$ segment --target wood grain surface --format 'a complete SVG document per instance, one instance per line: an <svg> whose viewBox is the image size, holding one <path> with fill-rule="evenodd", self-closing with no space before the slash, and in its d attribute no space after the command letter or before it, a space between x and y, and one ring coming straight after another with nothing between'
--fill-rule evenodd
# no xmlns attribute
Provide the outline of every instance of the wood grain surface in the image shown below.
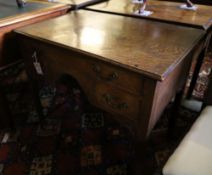
<svg viewBox="0 0 212 175"><path fill-rule="evenodd" d="M2 26L3 27L27 20L37 17L53 13L54 12L70 9L70 5L58 4L44 2L36 1L28 1L27 4L27 6L35 6L35 9L31 8L29 10L22 8L24 9L20 9L12 4L13 5L9 5L6 3L0 3L1 7L1 9L0 13L6 10L9 14L11 13L11 15L1 18L0 19L0 30ZM13 10L15 11L15 13L11 12ZM36 6L39 6L39 8L36 8ZM43 7L42 5L43 3Z"/></svg>
<svg viewBox="0 0 212 175"><path fill-rule="evenodd" d="M113 63L122 67L127 68L155 79L162 80L181 62L188 52L190 52L203 36L206 33L202 30L162 23L145 20L136 19L128 17L119 16L81 10L83 11L73 12L69 15L65 15L61 17L25 27L21 29L17 29L16 32L35 38L39 40L44 40L50 43L63 47L98 58L98 59Z"/></svg>
<svg viewBox="0 0 212 175"><path fill-rule="evenodd" d="M201 5L197 5L197 8L198 7L196 11L188 10L181 9L180 7L183 3L172 2L164 1L148 0L146 10L152 11L154 13L151 15L146 17L135 14L135 10L136 12L140 7L140 5L132 3L132 1L128 0L109 0L109 1L99 4L87 7L86 9L118 14L131 16L136 17L146 18L156 20L164 21L173 23L177 23L194 27L201 28L205 30L207 30L211 27L212 23L212 6Z"/></svg>
<svg viewBox="0 0 212 175"><path fill-rule="evenodd" d="M46 2L44 1L48 2L46 1L50 2L59 3L67 4L71 5L72 10L73 9L77 9L85 7L89 5L96 4L107 0L51 0L53 1L49 0L40 0L38 1L42 1Z"/></svg>
<svg viewBox="0 0 212 175"><path fill-rule="evenodd" d="M6 1L0 0L0 14L4 12L4 16L8 17L0 18L0 66L4 66L9 64L22 58L19 56L18 46L13 32L12 34L12 30L23 26L41 21L58 16L65 14L70 8L70 5L41 2L35 1L27 1L27 7L21 8L21 9L17 7L15 0L10 0ZM12 16L8 16L10 14Z"/></svg>

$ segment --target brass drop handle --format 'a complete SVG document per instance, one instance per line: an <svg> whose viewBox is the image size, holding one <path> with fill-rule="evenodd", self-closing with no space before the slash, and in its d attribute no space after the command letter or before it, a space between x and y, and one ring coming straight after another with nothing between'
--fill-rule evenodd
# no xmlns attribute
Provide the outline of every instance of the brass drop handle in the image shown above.
<svg viewBox="0 0 212 175"><path fill-rule="evenodd" d="M114 72L113 72L106 77L102 75L101 74L101 70L100 66L96 65L98 64L93 64L93 70L96 74L97 77L102 80L107 81L112 81L116 79L118 79L118 73Z"/></svg>
<svg viewBox="0 0 212 175"><path fill-rule="evenodd" d="M107 104L111 107L115 109L124 110L122 109L127 109L128 107L127 103L123 102L118 104L116 104L115 99L116 101L116 97L114 97L109 94L103 94L103 97Z"/></svg>

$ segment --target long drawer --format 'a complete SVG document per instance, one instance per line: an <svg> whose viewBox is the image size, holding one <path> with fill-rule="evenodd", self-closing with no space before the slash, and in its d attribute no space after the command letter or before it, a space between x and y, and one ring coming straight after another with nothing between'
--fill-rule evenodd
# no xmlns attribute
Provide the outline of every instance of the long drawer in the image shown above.
<svg viewBox="0 0 212 175"><path fill-rule="evenodd" d="M131 93L141 95L143 94L143 81L142 77L135 73L130 71L127 71L122 68L118 66L115 66L109 63L105 63L104 61L97 60L90 56L86 55L82 53L78 53L72 50L68 50L64 48L59 47L31 39L22 38L22 42L25 47L26 52L24 56L28 55L27 61L32 63L35 59L31 57L36 51L38 61L40 62L44 73L47 77L51 78L55 74L63 72L63 73L67 73L73 76L77 79L81 78L91 80L89 81L96 80L100 80L105 82L110 83L119 88Z"/></svg>

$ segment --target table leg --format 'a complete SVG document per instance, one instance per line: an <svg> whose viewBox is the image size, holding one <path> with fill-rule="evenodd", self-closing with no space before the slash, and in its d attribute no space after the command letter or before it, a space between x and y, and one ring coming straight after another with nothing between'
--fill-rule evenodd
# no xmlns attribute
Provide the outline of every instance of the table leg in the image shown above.
<svg viewBox="0 0 212 175"><path fill-rule="evenodd" d="M176 124L177 118L179 114L179 109L183 95L184 91L182 90L181 90L178 92L177 93L175 97L174 103L172 105L170 111L169 109L168 119L169 117L168 124L168 134L167 132L168 139L173 139L175 136Z"/></svg>
<svg viewBox="0 0 212 175"><path fill-rule="evenodd" d="M197 60L197 62L195 66L192 78L187 94L187 98L190 99L192 95L192 93L195 87L198 76L202 65L204 60L205 54L205 49L203 49L200 54Z"/></svg>
<svg viewBox="0 0 212 175"><path fill-rule="evenodd" d="M1 121L0 119L1 125L0 127L3 128L8 128L8 126L11 130L15 130L15 128L11 112L10 111L8 102L4 93L3 92L1 86L0 89L0 113ZM2 126L3 125L5 126Z"/></svg>
<svg viewBox="0 0 212 175"><path fill-rule="evenodd" d="M131 162L130 165L131 171L133 175L145 175L147 170L144 168L146 168L145 165L145 153L147 149L147 145L146 142L138 142L136 143L135 144L135 148L134 146L135 152L134 158Z"/></svg>

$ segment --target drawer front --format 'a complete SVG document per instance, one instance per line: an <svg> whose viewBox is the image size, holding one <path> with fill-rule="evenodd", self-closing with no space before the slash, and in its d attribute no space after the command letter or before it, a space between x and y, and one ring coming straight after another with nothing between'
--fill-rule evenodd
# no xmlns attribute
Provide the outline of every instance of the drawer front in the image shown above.
<svg viewBox="0 0 212 175"><path fill-rule="evenodd" d="M48 74L49 70L48 67L54 68L54 71L61 70L76 76L87 77L87 79L100 80L106 83L111 83L119 88L123 89L131 93L135 94L139 94L139 95L143 93L142 88L143 90L143 80L141 76L136 73L120 67L96 59L82 54L74 51L68 50L55 46L43 43L38 41L28 39L23 41L26 49L25 55L28 54L28 58L32 58L32 56L35 51L37 52L38 60L42 63L44 71ZM53 74L54 72L50 73Z"/></svg>
<svg viewBox="0 0 212 175"><path fill-rule="evenodd" d="M39 74L36 73L36 70L34 64L36 61L41 65L42 73L43 71L43 76L47 82L51 83L55 83L56 80L63 74L67 74L71 76L76 79L79 84L86 94L89 97L93 89L93 83L94 85L93 77L90 77L90 71L88 71L88 61L90 60L85 61L80 57L74 53L65 49L59 48L59 47L33 40L29 39L23 39L22 41L22 45L24 49L22 50L27 69L30 74L31 78L36 78ZM34 55L36 52L36 60Z"/></svg>
<svg viewBox="0 0 212 175"><path fill-rule="evenodd" d="M125 116L129 119L134 120L138 116L140 107L141 99L140 99L125 92L123 92L119 89L112 86L108 84L98 83L96 83L95 89L94 100L93 100L96 104L98 106L102 108L108 112L113 113L119 114L123 116Z"/></svg>
<svg viewBox="0 0 212 175"><path fill-rule="evenodd" d="M126 69L121 68L117 66L112 65L109 63L104 63L100 61L92 61L92 64L88 63L88 69L90 69L92 76L96 78L94 79L100 80L106 83L111 83L115 86L119 88L123 89L129 92L136 94L142 94L143 84L143 79L137 74Z"/></svg>
<svg viewBox="0 0 212 175"><path fill-rule="evenodd" d="M87 56L68 50L47 44L37 41L25 40L27 41L23 42L26 49L25 56L26 63L28 63L28 69L30 66L32 71L34 68L32 62L35 61L32 57L35 50L37 53L37 58L41 65L46 79L51 80L55 80L61 73L66 73L74 77L78 81L80 85L83 89L87 96L90 102L95 104L109 112L118 114L123 115L133 120L137 115L138 117L140 100L137 98L141 96L143 86L143 82L141 78L135 73L131 72L116 66L111 65Z"/></svg>
<svg viewBox="0 0 212 175"><path fill-rule="evenodd" d="M88 67L88 63L90 65L92 64L89 60L85 59L78 54L74 52L49 44L45 44L45 43L33 40L27 39L28 40L23 40L24 47L26 51L22 52L24 53L25 61L29 64L33 65L33 62L38 61L41 65L44 75L48 76L48 75L52 73L51 71L53 70L57 73L67 73L74 76L78 76L76 77L77 79L79 75L80 76L88 77L90 79L91 72ZM34 73L35 72L35 68L33 68ZM36 60L35 57L35 53L36 55Z"/></svg>

